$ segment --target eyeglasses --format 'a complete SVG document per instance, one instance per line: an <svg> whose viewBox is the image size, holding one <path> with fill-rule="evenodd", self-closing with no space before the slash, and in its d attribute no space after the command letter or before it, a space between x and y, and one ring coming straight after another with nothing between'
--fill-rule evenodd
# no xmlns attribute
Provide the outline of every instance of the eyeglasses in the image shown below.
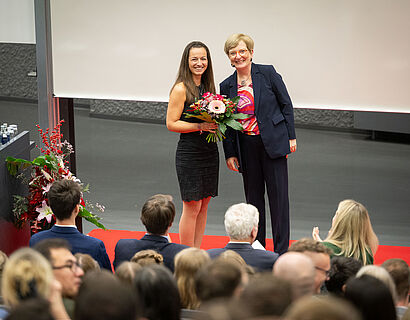
<svg viewBox="0 0 410 320"><path fill-rule="evenodd" d="M69 268L72 272L76 272L78 268L81 268L81 266L78 261L70 261L65 264L66 265L58 266L53 266L52 269L56 270L65 268Z"/></svg>
<svg viewBox="0 0 410 320"><path fill-rule="evenodd" d="M246 56L246 53L249 51L246 49L240 49L242 50L235 51L231 51L229 52L229 56L233 58L237 56L238 53L242 58L245 54Z"/></svg>
<svg viewBox="0 0 410 320"><path fill-rule="evenodd" d="M330 274L330 270L326 270L322 268L315 266L315 269L319 270L325 273L328 278Z"/></svg>

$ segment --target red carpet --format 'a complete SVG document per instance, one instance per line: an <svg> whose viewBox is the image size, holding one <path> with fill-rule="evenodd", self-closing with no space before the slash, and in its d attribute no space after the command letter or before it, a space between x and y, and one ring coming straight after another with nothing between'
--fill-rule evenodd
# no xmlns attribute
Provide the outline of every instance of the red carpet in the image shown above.
<svg viewBox="0 0 410 320"><path fill-rule="evenodd" d="M140 239L146 232L118 230L109 230L105 231L100 229L93 229L88 235L102 240L105 244L107 252L112 263L114 259L114 252L115 246L119 239L133 238ZM375 257L375 264L381 264L386 260L392 258L400 258L406 261L410 266L410 247L400 246L394 246L380 245ZM201 249L221 248L225 246L230 239L226 236L217 236L205 235L202 244ZM173 242L179 243L179 234L175 233L171 233L170 235ZM267 243L266 245L268 250L273 250L273 244L272 239L267 239Z"/></svg>

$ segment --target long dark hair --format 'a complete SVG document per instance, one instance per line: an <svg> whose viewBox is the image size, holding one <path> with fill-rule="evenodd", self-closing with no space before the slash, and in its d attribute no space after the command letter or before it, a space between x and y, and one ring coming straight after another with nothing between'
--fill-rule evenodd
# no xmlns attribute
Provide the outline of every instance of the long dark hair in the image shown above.
<svg viewBox="0 0 410 320"><path fill-rule="evenodd" d="M203 74L202 73L201 82L204 92L208 92L215 93L215 88L213 72L212 63L210 52L207 46L203 43L199 41L193 41L188 44L185 48L182 55L180 65L178 72L177 78L171 90L171 91L177 83L183 82L186 90L186 101L191 104L199 94L198 90L193 80L192 74L189 68L189 53L192 48L204 48L207 54L208 64L207 68Z"/></svg>

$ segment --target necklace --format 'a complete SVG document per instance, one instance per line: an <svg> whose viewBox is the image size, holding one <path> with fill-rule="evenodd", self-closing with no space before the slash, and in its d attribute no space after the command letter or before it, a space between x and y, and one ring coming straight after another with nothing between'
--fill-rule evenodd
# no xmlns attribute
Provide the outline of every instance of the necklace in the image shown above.
<svg viewBox="0 0 410 320"><path fill-rule="evenodd" d="M251 76L250 74L247 79L243 80L240 81L240 84L241 86L245 86L247 82Z"/></svg>

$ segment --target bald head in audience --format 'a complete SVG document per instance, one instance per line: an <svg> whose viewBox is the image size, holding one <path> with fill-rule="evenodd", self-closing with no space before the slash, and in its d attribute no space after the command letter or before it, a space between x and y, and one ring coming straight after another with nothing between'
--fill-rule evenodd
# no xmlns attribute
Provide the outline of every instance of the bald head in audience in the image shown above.
<svg viewBox="0 0 410 320"><path fill-rule="evenodd" d="M293 300L299 299L301 297L307 295L313 295L315 292L314 281L315 283L315 268L311 259L302 253L296 252L287 252L279 257L273 268L273 274L279 278L287 280L291 283Z"/></svg>

